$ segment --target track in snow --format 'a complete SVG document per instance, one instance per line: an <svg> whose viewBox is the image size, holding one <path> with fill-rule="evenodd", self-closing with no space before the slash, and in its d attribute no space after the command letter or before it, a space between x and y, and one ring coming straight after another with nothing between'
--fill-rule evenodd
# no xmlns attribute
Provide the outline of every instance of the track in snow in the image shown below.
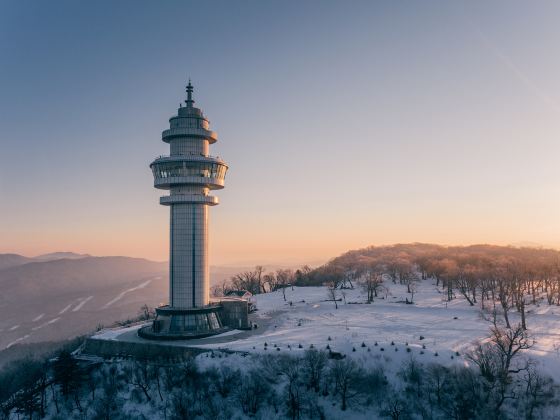
<svg viewBox="0 0 560 420"><path fill-rule="evenodd" d="M124 297L125 295L129 293L146 287L152 281L151 279L146 281L135 287L126 290L122 292L113 299L105 304L102 308L102 309L106 309L107 308Z"/></svg>

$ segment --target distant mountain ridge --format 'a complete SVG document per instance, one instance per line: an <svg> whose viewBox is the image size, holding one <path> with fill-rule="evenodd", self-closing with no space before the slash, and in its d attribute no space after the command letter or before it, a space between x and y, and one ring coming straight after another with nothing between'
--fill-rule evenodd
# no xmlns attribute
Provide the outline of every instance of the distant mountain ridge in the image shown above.
<svg viewBox="0 0 560 420"><path fill-rule="evenodd" d="M40 261L49 261L61 259L79 259L88 257L92 256L88 254L80 254L72 252L54 252L40 255L32 258L35 260Z"/></svg>
<svg viewBox="0 0 560 420"><path fill-rule="evenodd" d="M9 253L10 254L0 254L0 270L14 266L21 265L34 261L34 259L17 254L13 254Z"/></svg>
<svg viewBox="0 0 560 420"><path fill-rule="evenodd" d="M10 354L16 351L14 345L63 340L94 331L98 325L111 325L116 321L136 317L141 306L145 304L153 308L168 301L168 263L151 261L146 259L121 256L99 257L68 252L57 252L33 258L15 254L0 254L0 366L7 347ZM211 277L216 283L244 270L244 267L211 267Z"/></svg>
<svg viewBox="0 0 560 420"><path fill-rule="evenodd" d="M93 331L98 324L110 325L116 321L136 316L140 307L145 304L154 307L167 300L167 263L120 256L110 257L96 257L64 252L49 254L40 258L30 258L14 254L0 254L0 351L17 344L43 341L62 340Z"/></svg>
<svg viewBox="0 0 560 420"><path fill-rule="evenodd" d="M90 257L92 256L88 254L81 254L70 252L54 252L52 253L44 254L34 257L28 257L21 255L13 253L0 254L0 270L8 268L33 262L43 262L56 260L63 259L78 259Z"/></svg>
<svg viewBox="0 0 560 420"><path fill-rule="evenodd" d="M0 306L5 299L25 301L37 297L47 297L53 294L88 291L110 287L135 279L164 273L168 264L138 258L124 257L84 257L71 259L59 259L43 261L33 261L0 270Z"/></svg>

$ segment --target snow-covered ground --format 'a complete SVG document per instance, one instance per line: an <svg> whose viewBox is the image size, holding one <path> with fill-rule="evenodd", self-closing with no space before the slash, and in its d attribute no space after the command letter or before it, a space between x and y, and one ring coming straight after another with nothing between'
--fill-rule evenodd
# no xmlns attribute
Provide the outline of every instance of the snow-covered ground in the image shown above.
<svg viewBox="0 0 560 420"><path fill-rule="evenodd" d="M406 286L387 284L389 291L386 298L384 293L371 304L365 304L366 296L359 288L344 291L347 303L338 302L338 310L332 301L328 301L327 288L321 287L287 288L285 302L281 291L255 296L259 310L256 314L256 322L268 325L259 333L225 343L197 344L198 348L225 348L253 353L288 352L295 354L313 346L318 349L325 349L328 345L332 351L340 352L364 360L400 368L403 361L413 356L419 361L424 363L435 362L446 365L467 362L463 356L475 342L488 336L491 323L484 319L479 306L471 306L460 295L450 303L445 301L446 294L440 292L432 280L424 280L418 284L418 289L414 296L414 304L402 303L411 296L406 291ZM530 308L527 322L531 336L535 339L535 346L525 354L538 362L543 371L554 377L560 377L560 307L542 305ZM510 317L513 324L518 320L513 312Z"/></svg>

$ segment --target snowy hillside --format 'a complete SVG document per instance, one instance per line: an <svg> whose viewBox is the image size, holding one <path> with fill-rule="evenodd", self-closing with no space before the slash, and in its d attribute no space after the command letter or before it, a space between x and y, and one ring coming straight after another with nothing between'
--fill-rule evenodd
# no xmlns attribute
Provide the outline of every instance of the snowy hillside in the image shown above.
<svg viewBox="0 0 560 420"><path fill-rule="evenodd" d="M202 339L169 342L168 346L198 347L207 350L192 358L155 358L101 357L84 354L78 357L89 369L81 373L69 353L55 360L51 374L56 385L46 396L43 408L24 396L33 394L36 388L7 403L4 408L14 420L19 413L45 412L45 418L234 419L386 419L448 419L525 418L557 419L560 391L553 381L560 374L560 359L556 350L559 340L557 306L533 306L527 311L530 337L536 341L532 349L520 352L511 366L514 370L530 357L535 363L517 373L509 372L503 381L495 375L496 369L483 373L468 356L478 342L488 340L492 324L480 310L459 297L448 303L445 296L430 279L417 283L413 301L403 285L385 282L386 290L369 305L360 289L336 290L336 306L327 287L295 287L255 296L259 310L251 317L259 326L251 331L233 331ZM106 329L92 337L109 341L140 342L136 327ZM517 322L515 313L511 315L512 326ZM64 391L64 383L74 384ZM40 362L34 369L42 372Z"/></svg>
<svg viewBox="0 0 560 420"><path fill-rule="evenodd" d="M414 304L403 303L412 297L406 291L406 286L390 283L385 284L388 289L387 298L384 293L371 304L366 304L366 296L360 289L344 290L346 303L338 301L338 310L329 298L326 287L302 287L286 288L286 302L281 291L254 296L259 310L254 321L259 325L258 332L248 337L227 343L198 345L209 348L225 348L253 353L276 352L302 352L312 344L316 349L325 349L328 344L331 350L367 360L378 361L381 354L387 364L393 364L399 369L404 356L417 355L420 362L437 362L441 364L466 363L462 356L476 341L485 339L489 334L491 323L483 317L479 307L470 305L460 296L449 303L430 279L418 283L418 289L414 296ZM539 363L543 371L560 378L560 307L543 306L532 309L529 314L529 332L536 345L525 353ZM516 316L512 313L512 322L516 322ZM407 343L411 350L406 351ZM342 291L338 291L340 300Z"/></svg>

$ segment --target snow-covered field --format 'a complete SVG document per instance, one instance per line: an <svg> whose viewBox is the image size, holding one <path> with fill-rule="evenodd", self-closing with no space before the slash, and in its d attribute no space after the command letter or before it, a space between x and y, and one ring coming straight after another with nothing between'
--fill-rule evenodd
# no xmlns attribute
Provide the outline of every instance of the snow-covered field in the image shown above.
<svg viewBox="0 0 560 420"><path fill-rule="evenodd" d="M302 352L311 345L318 349L325 349L328 345L332 351L339 352L373 363L381 362L387 367L399 369L403 361L413 356L419 361L424 363L435 362L446 365L467 363L463 355L478 340L486 339L492 323L484 319L479 306L470 306L466 300L459 296L451 302L445 302L445 295L438 290L433 281L425 280L418 284L418 289L414 296L414 304L402 303L411 296L406 291L406 287L398 284L387 284L389 291L386 298L384 293L371 304L366 304L366 296L359 288L344 291L347 303L338 302L338 310L332 301L328 301L327 288L321 287L287 288L285 302L281 291L255 296L259 310L255 320L264 329L253 335L225 343L201 344L197 346L208 348L225 348L253 353ZM555 378L560 377L560 307L543 305L539 307L531 307L528 316L528 329L536 344L526 354L537 362L543 371ZM510 317L513 323L517 322L516 314L512 313Z"/></svg>

